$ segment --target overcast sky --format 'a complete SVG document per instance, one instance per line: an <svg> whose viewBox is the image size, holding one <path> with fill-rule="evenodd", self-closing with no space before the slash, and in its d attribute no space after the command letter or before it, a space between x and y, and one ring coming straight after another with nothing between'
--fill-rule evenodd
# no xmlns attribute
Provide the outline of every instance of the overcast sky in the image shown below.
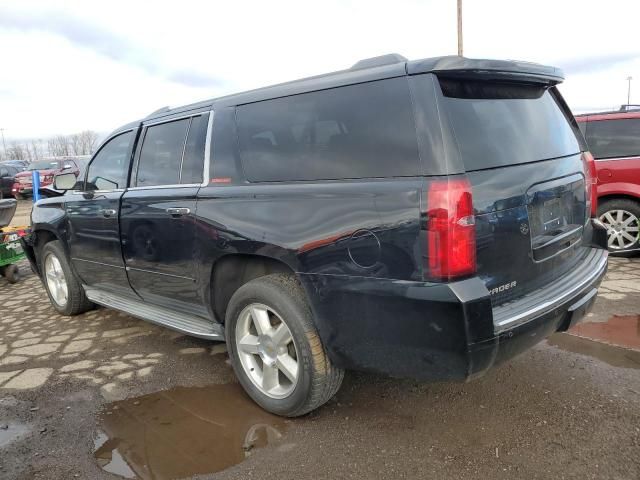
<svg viewBox="0 0 640 480"><path fill-rule="evenodd" d="M103 133L166 105L174 106L275 83L346 68L360 59L396 51L411 59L456 54L456 0L390 1L239 1L213 2L182 0L178 1L54 1L4 0L0 5L0 127L4 127L6 140L71 133L90 128ZM640 103L640 38L638 34L640 0L464 0L464 54L469 57L528 60L563 67L567 79L560 89L575 112L616 107L626 102L627 76L632 76L632 102Z"/></svg>

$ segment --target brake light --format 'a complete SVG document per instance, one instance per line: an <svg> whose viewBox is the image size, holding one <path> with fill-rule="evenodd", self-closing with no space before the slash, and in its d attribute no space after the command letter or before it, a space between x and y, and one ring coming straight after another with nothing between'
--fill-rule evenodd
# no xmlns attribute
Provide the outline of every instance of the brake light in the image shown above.
<svg viewBox="0 0 640 480"><path fill-rule="evenodd" d="M588 150L582 154L582 158L585 165L585 191L588 209L591 217L597 217L597 175L595 161L592 155Z"/></svg>
<svg viewBox="0 0 640 480"><path fill-rule="evenodd" d="M473 208L471 184L466 177L433 181L429 183L427 193L426 229L427 233L428 278L445 281L476 273L476 254L475 221Z"/></svg>

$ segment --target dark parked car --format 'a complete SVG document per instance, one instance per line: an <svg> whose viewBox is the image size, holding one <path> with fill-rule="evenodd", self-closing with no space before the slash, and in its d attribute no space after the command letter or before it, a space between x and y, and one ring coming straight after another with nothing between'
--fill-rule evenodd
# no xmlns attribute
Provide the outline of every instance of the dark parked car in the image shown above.
<svg viewBox="0 0 640 480"><path fill-rule="evenodd" d="M575 116L595 159L598 182L598 218L607 226L608 238L608 247L611 252L627 255L633 255L640 251L640 107L623 105L619 111L584 114Z"/></svg>
<svg viewBox="0 0 640 480"><path fill-rule="evenodd" d="M12 187L14 182L15 177L21 169L8 163L0 163L0 198L10 197L12 194Z"/></svg>
<svg viewBox="0 0 640 480"><path fill-rule="evenodd" d="M18 168L19 171L23 171L26 170L29 164L28 162L21 160L6 160L1 162L0 161L0 165L9 165Z"/></svg>
<svg viewBox="0 0 640 480"><path fill-rule="evenodd" d="M24 242L33 268L41 277L56 311L71 316L101 304L195 336L227 342L230 359L241 384L255 401L274 414L299 416L325 403L339 388L346 368L428 380L462 380L477 377L491 367L580 320L592 305L607 265L606 231L594 218L594 167L576 123L555 86L563 77L558 69L527 63L446 57L412 61L393 55L361 61L347 70L172 109L163 109L114 131L97 151L79 183L73 175L58 175L55 187L74 191L36 203L32 215L33 234Z"/></svg>

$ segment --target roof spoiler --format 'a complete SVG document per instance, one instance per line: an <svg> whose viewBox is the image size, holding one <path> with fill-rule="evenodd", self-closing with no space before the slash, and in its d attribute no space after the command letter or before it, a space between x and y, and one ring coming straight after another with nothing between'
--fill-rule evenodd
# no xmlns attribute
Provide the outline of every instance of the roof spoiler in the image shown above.
<svg viewBox="0 0 640 480"><path fill-rule="evenodd" d="M564 75L561 69L530 62L507 60L471 59L458 56L446 56L413 61L407 63L407 71L409 75L425 73L432 73L450 76L462 75L466 77L475 76L480 78L522 81L552 85L560 83L564 80Z"/></svg>

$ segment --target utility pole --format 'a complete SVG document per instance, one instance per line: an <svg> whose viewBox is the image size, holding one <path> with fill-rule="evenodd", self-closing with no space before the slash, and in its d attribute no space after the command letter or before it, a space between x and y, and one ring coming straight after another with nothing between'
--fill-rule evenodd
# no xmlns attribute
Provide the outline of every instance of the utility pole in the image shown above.
<svg viewBox="0 0 640 480"><path fill-rule="evenodd" d="M4 134L4 128L0 128L0 131L2 135L3 151L3 152L6 156L6 146Z"/></svg>
<svg viewBox="0 0 640 480"><path fill-rule="evenodd" d="M463 56L463 45L462 22L462 0L457 0L457 28L458 50L458 56Z"/></svg>
<svg viewBox="0 0 640 480"><path fill-rule="evenodd" d="M634 79L630 76L628 76L626 80L628 81L628 90L627 101L627 105L630 105L630 94L631 80Z"/></svg>

